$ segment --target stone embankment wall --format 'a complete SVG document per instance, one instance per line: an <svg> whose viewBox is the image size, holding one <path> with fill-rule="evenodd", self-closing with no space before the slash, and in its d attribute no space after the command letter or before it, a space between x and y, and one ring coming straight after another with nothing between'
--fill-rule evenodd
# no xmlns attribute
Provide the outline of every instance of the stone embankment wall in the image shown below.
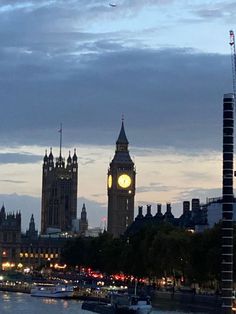
<svg viewBox="0 0 236 314"><path fill-rule="evenodd" d="M177 306L195 309L204 310L210 313L220 313L221 307L221 297L218 295L208 295L196 294L189 292L174 292L160 291L156 291L152 293L152 305L157 308L161 305L169 305L170 308L173 308L173 306Z"/></svg>

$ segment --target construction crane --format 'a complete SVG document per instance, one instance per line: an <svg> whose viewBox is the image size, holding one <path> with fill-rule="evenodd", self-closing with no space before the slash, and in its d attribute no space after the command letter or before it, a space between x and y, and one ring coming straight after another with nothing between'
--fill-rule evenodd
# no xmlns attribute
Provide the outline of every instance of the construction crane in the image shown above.
<svg viewBox="0 0 236 314"><path fill-rule="evenodd" d="M235 44L235 40L234 31L232 30L230 30L230 38L231 54L232 69L233 83L233 89L234 99L236 100L236 69L236 57Z"/></svg>

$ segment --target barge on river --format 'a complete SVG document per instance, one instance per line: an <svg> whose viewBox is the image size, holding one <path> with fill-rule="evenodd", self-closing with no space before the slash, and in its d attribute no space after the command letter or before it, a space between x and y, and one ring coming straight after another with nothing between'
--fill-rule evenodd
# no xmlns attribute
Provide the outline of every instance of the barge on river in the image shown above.
<svg viewBox="0 0 236 314"><path fill-rule="evenodd" d="M144 296L146 297L141 297L136 295L122 294L112 294L111 297L111 302L108 304L97 302L83 302L82 307L82 309L102 314L150 314L152 308L151 304L150 297Z"/></svg>
<svg viewBox="0 0 236 314"><path fill-rule="evenodd" d="M32 291L30 292L31 296L38 297L58 298L72 298L74 294L74 288L73 286L61 285L57 285L53 286L36 286L30 290Z"/></svg>

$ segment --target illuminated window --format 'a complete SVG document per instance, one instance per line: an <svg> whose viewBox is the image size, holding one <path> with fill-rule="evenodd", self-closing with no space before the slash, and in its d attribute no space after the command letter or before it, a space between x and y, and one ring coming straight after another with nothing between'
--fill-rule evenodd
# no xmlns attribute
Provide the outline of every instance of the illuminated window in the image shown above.
<svg viewBox="0 0 236 314"><path fill-rule="evenodd" d="M45 258L48 258L48 254L45 254Z"/></svg>
<svg viewBox="0 0 236 314"><path fill-rule="evenodd" d="M25 257L28 258L28 253L25 253Z"/></svg>
<svg viewBox="0 0 236 314"><path fill-rule="evenodd" d="M30 258L33 258L34 256L34 254L32 252L30 255Z"/></svg>
<svg viewBox="0 0 236 314"><path fill-rule="evenodd" d="M54 255L52 254L50 254L50 258L54 258Z"/></svg>
<svg viewBox="0 0 236 314"><path fill-rule="evenodd" d="M25 255L23 253L20 253L20 258L21 258Z"/></svg>

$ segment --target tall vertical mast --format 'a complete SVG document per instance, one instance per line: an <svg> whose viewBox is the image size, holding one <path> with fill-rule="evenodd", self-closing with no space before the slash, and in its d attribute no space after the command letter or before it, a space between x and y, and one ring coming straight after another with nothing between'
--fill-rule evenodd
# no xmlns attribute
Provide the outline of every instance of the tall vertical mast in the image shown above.
<svg viewBox="0 0 236 314"><path fill-rule="evenodd" d="M61 155L62 145L62 122L60 125L60 131L59 129L60 137L60 150L59 157L63 156Z"/></svg>
<svg viewBox="0 0 236 314"><path fill-rule="evenodd" d="M229 43L231 47L231 55L232 71L233 85L234 101L236 100L236 69L236 59L235 42L235 38L234 31L232 30L230 30L230 43Z"/></svg>

